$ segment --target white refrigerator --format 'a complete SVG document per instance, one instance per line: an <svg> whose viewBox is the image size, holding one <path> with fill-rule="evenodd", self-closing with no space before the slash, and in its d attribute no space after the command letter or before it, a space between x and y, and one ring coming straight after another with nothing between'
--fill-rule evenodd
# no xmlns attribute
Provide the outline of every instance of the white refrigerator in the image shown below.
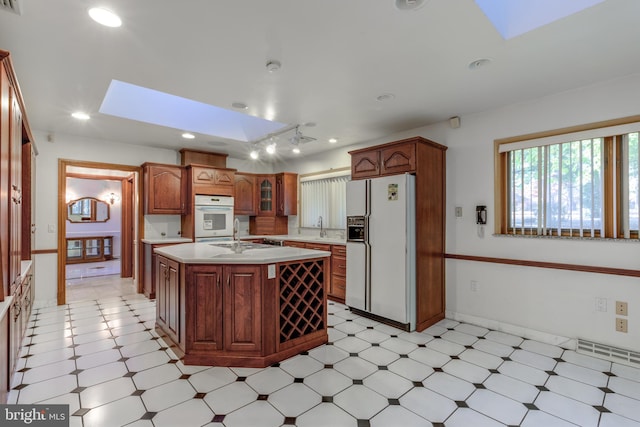
<svg viewBox="0 0 640 427"><path fill-rule="evenodd" d="M347 183L347 260L346 305L355 311L408 331L415 330L416 319L415 226L415 176L408 174L361 180L354 180Z"/></svg>

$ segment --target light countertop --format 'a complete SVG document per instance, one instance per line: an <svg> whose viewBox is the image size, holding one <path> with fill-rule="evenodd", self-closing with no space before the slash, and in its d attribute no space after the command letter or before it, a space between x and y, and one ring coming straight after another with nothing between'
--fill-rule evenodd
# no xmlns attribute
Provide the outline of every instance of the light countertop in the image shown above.
<svg viewBox="0 0 640 427"><path fill-rule="evenodd" d="M142 241L143 243L152 244L158 244L185 243L189 243L194 241L190 238L187 238L178 236L174 237L163 237L143 238Z"/></svg>
<svg viewBox="0 0 640 427"><path fill-rule="evenodd" d="M163 247L156 248L155 252L181 263L190 264L267 264L279 262L330 257L332 252L289 247L283 247L275 246L266 248L252 249L246 249L241 253L236 253L231 249L224 247L215 246L209 242L201 242L199 243L186 243Z"/></svg>
<svg viewBox="0 0 640 427"><path fill-rule="evenodd" d="M305 235L295 234L293 235L244 235L239 237L244 240L251 239L257 239L262 238L271 240L282 241L286 240L295 241L314 243L335 244L346 245L346 239L337 237L322 237L310 235Z"/></svg>

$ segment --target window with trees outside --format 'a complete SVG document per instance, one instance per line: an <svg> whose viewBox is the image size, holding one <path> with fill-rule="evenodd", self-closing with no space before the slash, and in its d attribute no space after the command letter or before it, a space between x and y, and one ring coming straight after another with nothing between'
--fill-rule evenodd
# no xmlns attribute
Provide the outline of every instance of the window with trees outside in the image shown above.
<svg viewBox="0 0 640 427"><path fill-rule="evenodd" d="M322 224L324 228L331 229L346 229L346 184L350 179L350 168L346 168L341 170L305 175L300 176L300 198L299 221L301 227L305 227L312 228L320 226L320 217L322 217Z"/></svg>
<svg viewBox="0 0 640 427"><path fill-rule="evenodd" d="M496 229L502 234L637 239L640 219L639 164L640 147L638 142L640 129L640 117L633 117L533 135L496 141L496 183L498 192L496 196Z"/></svg>

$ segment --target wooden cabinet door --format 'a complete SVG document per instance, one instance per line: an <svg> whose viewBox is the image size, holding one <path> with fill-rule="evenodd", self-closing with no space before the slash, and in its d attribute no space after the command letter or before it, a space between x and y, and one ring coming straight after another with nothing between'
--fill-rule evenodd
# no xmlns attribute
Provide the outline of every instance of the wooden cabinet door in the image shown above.
<svg viewBox="0 0 640 427"><path fill-rule="evenodd" d="M276 209L276 215L281 216L297 215L297 174L289 173L280 173L275 175L276 183L276 198L277 202Z"/></svg>
<svg viewBox="0 0 640 427"><path fill-rule="evenodd" d="M235 215L247 215L252 216L257 214L255 182L255 176L247 174L242 174L236 173L234 179L234 211Z"/></svg>
<svg viewBox="0 0 640 427"><path fill-rule="evenodd" d="M301 248L306 248L305 242L297 241L286 240L285 242L284 240L284 246L294 247Z"/></svg>
<svg viewBox="0 0 640 427"><path fill-rule="evenodd" d="M409 172L415 172L416 166L415 143L406 143L404 144L396 145L381 150L380 154L381 158L381 175L388 175L399 174Z"/></svg>
<svg viewBox="0 0 640 427"><path fill-rule="evenodd" d="M332 245L331 268L331 280L329 294L333 298L343 302L346 295L346 245Z"/></svg>
<svg viewBox="0 0 640 427"><path fill-rule="evenodd" d="M218 186L224 186L232 188L234 184L235 176L235 170L227 169L214 169L214 184Z"/></svg>
<svg viewBox="0 0 640 427"><path fill-rule="evenodd" d="M374 150L372 151L368 151L352 154L351 161L351 171L352 179L366 178L379 176L380 172L380 160L379 156L380 154L378 150Z"/></svg>
<svg viewBox="0 0 640 427"><path fill-rule="evenodd" d="M225 279L223 296L224 300L224 350L231 351L256 352L262 349L262 337L261 328L262 324L261 313L261 287L260 266L241 265L239 266L226 266L224 270Z"/></svg>
<svg viewBox="0 0 640 427"><path fill-rule="evenodd" d="M10 204L9 218L10 234L9 251L10 261L9 265L10 277L12 283L19 284L21 270L22 248L21 244L22 236L22 169L22 112L16 95L16 91L10 86L11 111L10 128L11 135L10 138Z"/></svg>
<svg viewBox="0 0 640 427"><path fill-rule="evenodd" d="M214 351L223 349L223 301L222 278L222 267L209 265L205 266L189 266L185 280L189 285L186 290L185 303L186 318L185 343L186 351Z"/></svg>
<svg viewBox="0 0 640 427"><path fill-rule="evenodd" d="M195 184L213 185L215 182L215 170L211 168L207 168L192 166L192 182Z"/></svg>
<svg viewBox="0 0 640 427"><path fill-rule="evenodd" d="M158 255L156 258L157 265L156 283L157 299L156 304L157 320L163 327L163 329L175 343L180 343L180 294L179 271L179 264L174 261Z"/></svg>
<svg viewBox="0 0 640 427"><path fill-rule="evenodd" d="M267 175L257 176L257 178L258 209L258 216L271 216L275 215L276 209L276 202L275 198L276 186L274 175L265 176Z"/></svg>
<svg viewBox="0 0 640 427"><path fill-rule="evenodd" d="M180 214L184 213L185 203L185 195L182 187L182 167L169 165L150 165L145 167L145 213L150 214Z"/></svg>

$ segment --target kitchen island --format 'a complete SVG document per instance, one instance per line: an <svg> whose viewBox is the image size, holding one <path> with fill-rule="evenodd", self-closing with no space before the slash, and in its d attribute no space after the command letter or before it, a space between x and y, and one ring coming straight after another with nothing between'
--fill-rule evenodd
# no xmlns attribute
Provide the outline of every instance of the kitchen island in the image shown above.
<svg viewBox="0 0 640 427"><path fill-rule="evenodd" d="M156 330L163 337L185 364L248 367L265 367L327 342L327 286L330 252L289 247L275 247L246 242L226 242L222 243L189 243L156 248Z"/></svg>

